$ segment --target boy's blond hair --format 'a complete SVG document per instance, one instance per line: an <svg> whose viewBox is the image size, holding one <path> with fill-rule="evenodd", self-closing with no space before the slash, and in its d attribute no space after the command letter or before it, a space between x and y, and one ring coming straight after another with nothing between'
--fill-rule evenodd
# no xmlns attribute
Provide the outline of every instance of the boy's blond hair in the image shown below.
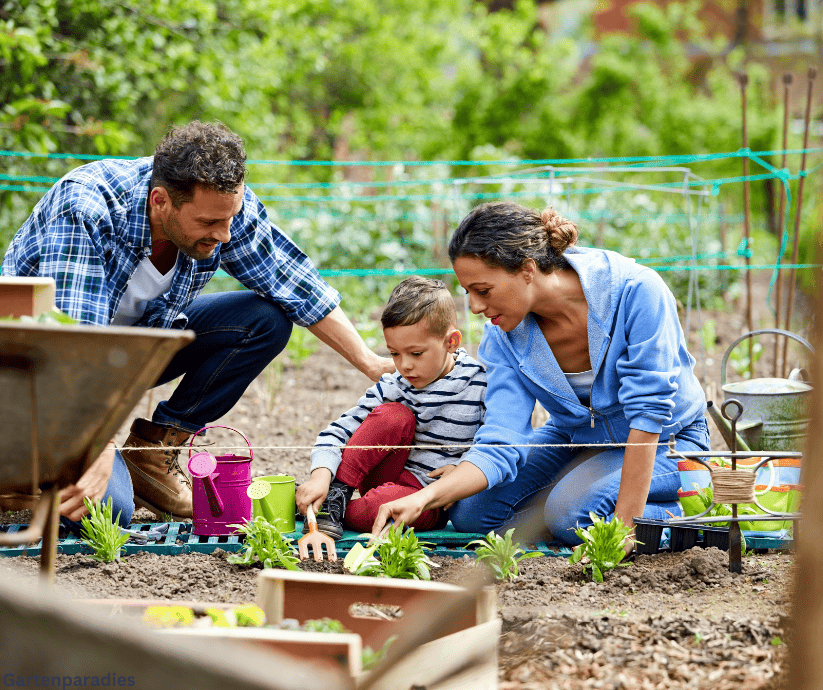
<svg viewBox="0 0 823 690"><path fill-rule="evenodd" d="M381 317L381 322L384 329L393 327L413 325L425 319L430 332L436 336L445 336L449 329L456 326L457 318L453 299L447 287L443 281L425 278L420 276L411 276L397 285L393 290Z"/></svg>

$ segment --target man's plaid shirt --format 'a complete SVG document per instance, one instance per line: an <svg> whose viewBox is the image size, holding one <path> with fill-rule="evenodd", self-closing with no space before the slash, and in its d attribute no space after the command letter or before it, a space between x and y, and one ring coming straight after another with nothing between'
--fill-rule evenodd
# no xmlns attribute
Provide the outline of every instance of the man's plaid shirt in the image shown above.
<svg viewBox="0 0 823 690"><path fill-rule="evenodd" d="M2 275L54 277L56 284L56 307L83 323L108 325L116 312L128 282L140 261L151 253L151 237L146 205L153 158L134 160L103 160L84 165L67 174L37 203L31 215L13 238L2 262ZM185 328L185 309L220 267L247 288L281 306L291 321L302 326L313 325L340 304L340 295L322 279L308 257L278 228L268 221L266 210L254 193L246 186L241 210L231 223L231 241L218 246L210 258L196 261L180 253L170 291L149 303L144 316L134 325L169 328Z"/></svg>

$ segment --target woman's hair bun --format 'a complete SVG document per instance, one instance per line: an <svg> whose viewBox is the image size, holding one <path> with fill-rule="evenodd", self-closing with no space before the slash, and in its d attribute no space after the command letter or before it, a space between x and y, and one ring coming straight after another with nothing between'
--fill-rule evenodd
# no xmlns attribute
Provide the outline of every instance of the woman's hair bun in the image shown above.
<svg viewBox="0 0 823 690"><path fill-rule="evenodd" d="M568 247L573 245L577 242L578 236L578 231L575 223L559 214L550 207L547 207L541 214L541 220L547 232L550 245L556 254L562 254Z"/></svg>

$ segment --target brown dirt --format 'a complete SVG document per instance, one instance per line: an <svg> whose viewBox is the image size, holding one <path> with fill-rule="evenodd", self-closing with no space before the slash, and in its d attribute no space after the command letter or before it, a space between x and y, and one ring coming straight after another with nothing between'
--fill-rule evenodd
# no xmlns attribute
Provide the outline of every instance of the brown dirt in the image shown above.
<svg viewBox="0 0 823 690"><path fill-rule="evenodd" d="M503 690L605 688L781 689L786 665L787 616L793 572L793 553L771 552L745 556L741 576L728 572L728 555L715 549L694 549L685 552L636 557L628 566L608 573L603 584L591 583L580 565L571 565L563 558L537 558L521 562L520 578L496 585L503 628L500 646L500 681ZM277 387L266 372L251 387L235 408L218 423L234 427L246 434L254 449L253 474L291 474L300 482L308 479L309 447L325 425L356 401L370 382L327 349L312 355L299 369L287 362ZM231 566L219 552L170 556L137 553L116 564L100 565L81 555L58 555L56 588L71 598L155 598L240 603L253 601L258 567ZM727 346L746 329L740 313L703 313L703 318L714 318L719 339L714 350L705 356L694 337L692 351L698 359L698 372L708 389L718 390L720 361ZM0 579L35 579L40 558L0 558ZM442 568L433 570L435 580L461 583L475 561L436 557ZM217 428L208 433L208 442L222 448L245 445L239 435ZM134 413L144 417L169 390L169 386L148 392ZM3 523L25 522L26 512L0 515ZM310 564L303 567L341 573L340 564ZM771 315L761 307L755 327L769 327ZM712 426L713 448L726 448L720 436ZM138 511L134 522L152 521L151 513ZM771 346L760 363L769 368ZM804 323L802 307L794 309ZM127 424L117 437L124 441Z"/></svg>

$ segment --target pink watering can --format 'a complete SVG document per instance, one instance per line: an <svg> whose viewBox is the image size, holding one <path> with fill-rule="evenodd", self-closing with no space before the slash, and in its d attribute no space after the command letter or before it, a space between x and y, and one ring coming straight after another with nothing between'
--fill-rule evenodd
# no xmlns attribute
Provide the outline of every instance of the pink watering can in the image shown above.
<svg viewBox="0 0 823 690"><path fill-rule="evenodd" d="M193 511L193 534L207 536L220 536L236 534L236 529L228 525L239 524L251 519L252 500L246 493L251 481L251 463L253 456L252 449L245 435L234 428L220 425L205 426L192 436L190 443L188 469L192 477ZM249 456L223 455L216 457L204 450L193 455L191 447L195 437L208 428L225 428L240 434L249 446Z"/></svg>

